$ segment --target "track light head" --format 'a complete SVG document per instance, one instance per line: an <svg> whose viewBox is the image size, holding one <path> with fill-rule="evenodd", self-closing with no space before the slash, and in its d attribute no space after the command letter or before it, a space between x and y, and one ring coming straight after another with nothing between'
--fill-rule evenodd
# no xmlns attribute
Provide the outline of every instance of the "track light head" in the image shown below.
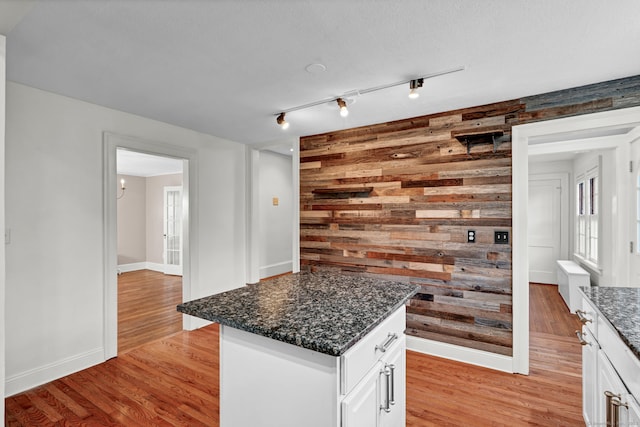
<svg viewBox="0 0 640 427"><path fill-rule="evenodd" d="M337 98L336 101L339 107L341 116L344 117L348 116L349 112L347 108L347 105L345 101L341 98Z"/></svg>
<svg viewBox="0 0 640 427"><path fill-rule="evenodd" d="M419 93L417 89L422 87L423 85L424 80L425 79L422 78L418 79L410 80L409 84L410 86L409 98L414 99L419 97Z"/></svg>
<svg viewBox="0 0 640 427"><path fill-rule="evenodd" d="M285 119L285 114L287 114L283 112L278 115L277 120L278 125L280 125L283 130L284 130L288 129L289 125L289 124Z"/></svg>

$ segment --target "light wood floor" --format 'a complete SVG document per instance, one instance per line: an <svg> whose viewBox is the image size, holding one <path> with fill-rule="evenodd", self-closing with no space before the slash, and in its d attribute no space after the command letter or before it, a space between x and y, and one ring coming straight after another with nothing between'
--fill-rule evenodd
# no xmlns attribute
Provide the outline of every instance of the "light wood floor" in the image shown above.
<svg viewBox="0 0 640 427"><path fill-rule="evenodd" d="M107 362L21 394L6 399L6 426L27 426L218 426L218 326L213 325L191 332L183 332L140 346ZM527 376L506 374L407 351L407 426L584 426L581 415L580 346L572 332L579 327L576 319L569 314L554 286L531 285L531 374Z"/></svg>
<svg viewBox="0 0 640 427"><path fill-rule="evenodd" d="M182 315L176 311L176 306L182 302L182 278L178 276L166 275L160 272L148 270L141 270L124 273L118 276L118 353L122 354L138 346L173 334L182 330Z"/></svg>

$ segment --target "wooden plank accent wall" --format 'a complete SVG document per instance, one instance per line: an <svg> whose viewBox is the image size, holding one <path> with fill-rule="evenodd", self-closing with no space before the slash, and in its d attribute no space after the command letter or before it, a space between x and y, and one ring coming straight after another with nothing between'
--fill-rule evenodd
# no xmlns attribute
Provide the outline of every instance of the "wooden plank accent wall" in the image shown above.
<svg viewBox="0 0 640 427"><path fill-rule="evenodd" d="M501 354L512 355L512 284L511 255L512 193L511 126L524 123L640 105L640 76L628 78L488 105L300 138L300 247L301 264L314 267L328 267L419 284L422 290L409 303L407 314L407 334ZM491 138L472 144L468 154L463 136L498 132L502 135L495 151ZM494 231L509 231L509 244L494 244ZM475 231L476 243L467 243L467 230Z"/></svg>

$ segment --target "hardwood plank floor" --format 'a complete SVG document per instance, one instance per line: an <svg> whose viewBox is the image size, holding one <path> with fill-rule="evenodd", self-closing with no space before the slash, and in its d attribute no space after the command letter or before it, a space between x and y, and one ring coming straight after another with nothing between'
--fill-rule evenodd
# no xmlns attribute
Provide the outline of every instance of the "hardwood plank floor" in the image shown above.
<svg viewBox="0 0 640 427"><path fill-rule="evenodd" d="M136 348L102 364L6 399L6 426L164 426L218 426L219 409L218 348L219 329L216 324L191 332L181 332ZM554 286L531 285L531 319L540 317L546 321L531 326L531 374L527 376L508 374L407 351L407 426L583 426L581 411L580 346L572 332L580 325L564 306Z"/></svg>
<svg viewBox="0 0 640 427"><path fill-rule="evenodd" d="M124 353L138 346L173 334L182 330L182 315L176 311L176 306L182 302L182 278L178 276L166 275L160 272L148 270L141 270L124 273L118 276L118 354Z"/></svg>
<svg viewBox="0 0 640 427"><path fill-rule="evenodd" d="M407 426L423 427L437 426L584 426L581 408L581 349L574 332L581 326L576 317L570 314L559 294L556 286L532 284L530 288L530 376L508 374L407 351Z"/></svg>

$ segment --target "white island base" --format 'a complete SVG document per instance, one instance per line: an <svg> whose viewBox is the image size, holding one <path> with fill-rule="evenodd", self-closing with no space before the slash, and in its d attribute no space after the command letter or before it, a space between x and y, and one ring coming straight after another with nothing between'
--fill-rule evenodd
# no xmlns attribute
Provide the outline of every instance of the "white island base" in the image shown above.
<svg viewBox="0 0 640 427"><path fill-rule="evenodd" d="M405 427L406 376L405 309L404 305L340 356L333 356L222 325L220 331L220 427L226 427L377 427Z"/></svg>

